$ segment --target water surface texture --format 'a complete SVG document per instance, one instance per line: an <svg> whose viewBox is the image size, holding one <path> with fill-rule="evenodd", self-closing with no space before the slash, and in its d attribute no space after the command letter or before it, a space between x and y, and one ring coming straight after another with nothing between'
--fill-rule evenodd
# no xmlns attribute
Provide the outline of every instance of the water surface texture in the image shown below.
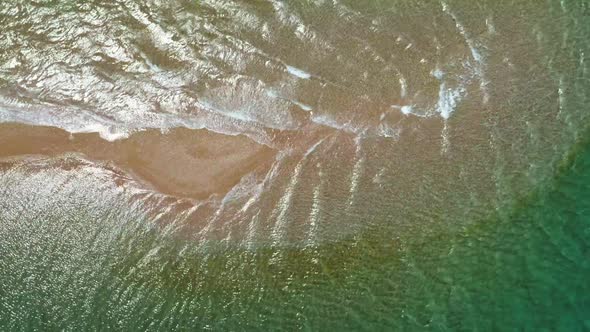
<svg viewBox="0 0 590 332"><path fill-rule="evenodd" d="M590 328L590 136L589 101L590 3L583 0L511 1L281 0L63 1L8 0L0 3L0 324L1 330L287 330L582 331Z"/></svg>

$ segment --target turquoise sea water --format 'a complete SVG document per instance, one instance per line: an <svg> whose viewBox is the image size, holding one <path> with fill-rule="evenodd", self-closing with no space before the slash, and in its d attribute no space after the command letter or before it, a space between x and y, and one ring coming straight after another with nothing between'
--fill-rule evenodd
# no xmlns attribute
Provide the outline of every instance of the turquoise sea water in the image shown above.
<svg viewBox="0 0 590 332"><path fill-rule="evenodd" d="M201 127L220 132L245 133L281 151L272 170L259 188L240 196L196 202L144 191L130 198L124 195L138 188L111 186L112 173L77 155L0 161L0 331L89 330L157 331L177 330L250 331L585 331L590 329L590 162L588 55L590 51L589 5L587 1L298 1L199 1L40 2L15 0L12 6L0 2L0 23L5 23L8 38L0 39L0 121L57 126L72 131L99 131L106 139L144 128ZM299 131L304 136L328 131L301 156L266 141L269 131Z"/></svg>

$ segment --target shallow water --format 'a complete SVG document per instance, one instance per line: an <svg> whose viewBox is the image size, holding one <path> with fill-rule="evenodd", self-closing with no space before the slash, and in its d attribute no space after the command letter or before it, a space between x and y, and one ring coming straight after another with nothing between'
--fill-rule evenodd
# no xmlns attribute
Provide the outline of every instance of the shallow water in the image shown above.
<svg viewBox="0 0 590 332"><path fill-rule="evenodd" d="M217 330L541 330L590 330L588 299L589 199L588 113L590 24L588 3L581 1L445 1L425 3L402 1L177 1L54 2L12 1L0 4L0 101L0 293L0 326L10 330L58 329ZM240 165L241 156L257 149L272 151L269 163L261 160L256 167ZM216 175L225 184L206 191L191 188Z"/></svg>

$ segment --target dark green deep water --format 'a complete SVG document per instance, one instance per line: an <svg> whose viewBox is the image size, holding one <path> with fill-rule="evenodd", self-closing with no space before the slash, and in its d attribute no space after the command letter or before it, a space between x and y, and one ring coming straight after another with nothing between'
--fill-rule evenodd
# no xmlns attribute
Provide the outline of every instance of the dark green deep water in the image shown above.
<svg viewBox="0 0 590 332"><path fill-rule="evenodd" d="M10 27L9 38L0 41L0 121L62 126L71 131L103 117L76 117L89 109L125 128L186 125L193 117L214 127L217 120L178 106L220 104L231 110L231 91L259 106L251 117L273 130L292 119L287 116L274 124L274 108L264 108L267 88L292 99L307 101L320 117L329 115L363 131L342 134L337 123L332 146L318 149L292 178L264 188L272 193L260 199L259 215L243 217L242 224L264 219L271 226L259 230L257 241L244 240L230 228L227 242L193 237L186 229L162 222L101 186L102 173L60 172L42 163L6 168L0 163L0 331L88 330L159 331L176 330L251 331L590 331L590 156L588 55L590 50L589 2L583 1L500 1L462 2L344 1L342 6L321 1L291 2L292 7L282 7L280 1L211 1L169 1L170 8L158 1L88 2L88 6L66 1L63 9L57 2L14 1L14 7L0 3L0 21ZM415 129L419 143L383 137L376 124L383 106L400 100L425 109L435 125L385 118L383 126L401 123ZM440 154L439 116L427 108L440 102L439 84L454 87L458 77L468 82L456 89L466 96L443 126L449 124L450 150ZM310 227L316 188L324 190L319 200L326 241L299 241ZM408 77L408 98L378 89L401 78ZM314 79L293 78L284 69L288 63L311 70ZM420 61L421 55L428 66L435 63L452 78L440 83ZM300 17L305 38L293 37L292 17ZM398 32L414 46L383 44ZM358 186L348 184L358 168L364 172ZM287 235L267 231L284 220ZM353 135L366 135L354 154ZM485 53L487 62L478 67L475 51ZM158 100L156 111L137 101ZM182 119L176 121L166 108L170 103ZM260 37L261 26L271 27L270 37ZM349 36L337 32L354 23ZM355 102L362 97L367 106L357 110ZM385 73L383 60L396 70ZM490 93L490 101L482 107L484 93ZM308 129L308 122L288 130ZM317 89L327 98L314 100ZM364 69L368 81L357 81ZM488 18L497 25L486 28ZM384 59L387 54L406 55Z"/></svg>

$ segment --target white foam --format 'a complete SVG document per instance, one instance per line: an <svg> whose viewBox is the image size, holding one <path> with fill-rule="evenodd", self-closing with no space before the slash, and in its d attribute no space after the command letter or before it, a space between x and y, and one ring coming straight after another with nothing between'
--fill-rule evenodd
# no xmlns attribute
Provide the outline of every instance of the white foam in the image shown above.
<svg viewBox="0 0 590 332"><path fill-rule="evenodd" d="M447 88L445 82L441 82L439 92L439 97L437 105L437 111L444 120L448 119L455 110L457 104L461 97L461 89L451 89Z"/></svg>
<svg viewBox="0 0 590 332"><path fill-rule="evenodd" d="M316 143L311 147L307 150L304 156L305 157L306 157L315 151L315 149L326 139L322 139Z"/></svg>
<svg viewBox="0 0 590 332"><path fill-rule="evenodd" d="M158 129L164 132L172 128L182 127L192 129L206 129L223 135L244 135L261 144L270 145L270 137L263 131L259 130L261 124L253 122L244 122L244 116L238 113L225 113L208 108L206 103L195 103L194 108L198 109L198 112L190 115L183 114L155 113L144 114L136 113L129 119L112 119L72 106L65 108L55 106L27 105L0 97L0 122L14 122L37 126L48 126L60 128L70 133L98 133L100 137L108 141L113 141L129 137L131 133L148 129Z"/></svg>
<svg viewBox="0 0 590 332"><path fill-rule="evenodd" d="M400 91L400 96L403 98L405 98L407 94L407 83L405 79L406 78L401 77L400 79L399 77Z"/></svg>
<svg viewBox="0 0 590 332"><path fill-rule="evenodd" d="M256 122L254 118L250 117L248 113L241 110L229 110L218 108L208 101L203 100L203 101L199 102L206 108L210 110L223 115L229 118L237 120L244 122Z"/></svg>
<svg viewBox="0 0 590 332"><path fill-rule="evenodd" d="M299 78L303 79L307 79L311 78L311 74L308 73L302 70L292 66L286 65L285 65L288 72L293 75Z"/></svg>
<svg viewBox="0 0 590 332"><path fill-rule="evenodd" d="M82 111L76 114L77 118L73 117L67 120L62 117L58 116L50 109L45 110L33 108L35 109L5 108L0 103L0 122L14 122L38 126L48 126L60 128L70 133L98 133L101 138L108 141L113 141L125 138L129 136L130 130L117 125L106 120L97 119L96 116L91 115Z"/></svg>
<svg viewBox="0 0 590 332"><path fill-rule="evenodd" d="M308 112L313 110L314 109L310 106L296 100L286 98L281 96L275 91L271 89L267 90L266 91L266 95L271 98L286 100L296 105L302 109L303 110Z"/></svg>
<svg viewBox="0 0 590 332"><path fill-rule="evenodd" d="M68 131L71 132L86 133L90 133L97 132L101 138L107 141L111 142L129 137L129 131L124 131L118 130L114 127L110 126L106 126L101 124L96 123L94 124L90 124L80 128L78 131Z"/></svg>
<svg viewBox="0 0 590 332"><path fill-rule="evenodd" d="M303 110L308 112L313 110L314 109L310 106L294 100L291 100L291 102L298 106Z"/></svg>
<svg viewBox="0 0 590 332"><path fill-rule="evenodd" d="M425 118L429 116L429 114L425 113L424 114L417 112L414 105L390 105L391 108L398 110L403 114L406 115L411 115L419 117Z"/></svg>
<svg viewBox="0 0 590 332"><path fill-rule="evenodd" d="M291 100L281 97L278 92L271 89L262 82L257 80L245 79L239 79L234 82L228 80L227 85L207 91L199 99L199 103L205 108L215 113L226 116L244 123L248 123L275 129L284 130L293 130L299 127L301 121L293 116L291 107L293 103Z"/></svg>
<svg viewBox="0 0 590 332"><path fill-rule="evenodd" d="M355 125L350 120L344 123L341 122L326 114L313 114L311 121L317 124L332 128L341 131L349 133L356 135L363 135L367 133L369 127L360 125Z"/></svg>
<svg viewBox="0 0 590 332"><path fill-rule="evenodd" d="M175 41L172 33L166 31L160 26L150 20L149 16L144 13L137 5L132 5L129 11L136 20L145 26L150 33L155 46L165 51L171 52L185 61L194 63L195 56L193 55L191 50L184 43Z"/></svg>
<svg viewBox="0 0 590 332"><path fill-rule="evenodd" d="M404 115L407 115L412 114L413 109L411 105L405 105L401 107L400 110Z"/></svg>
<svg viewBox="0 0 590 332"><path fill-rule="evenodd" d="M259 195L252 195L250 198L243 206L240 210L239 212L241 213L245 213L256 200L258 199Z"/></svg>
<svg viewBox="0 0 590 332"><path fill-rule="evenodd" d="M338 122L334 119L324 114L317 114L312 117L312 122L329 127L335 129L339 130L350 131L348 126L344 124L342 124Z"/></svg>
<svg viewBox="0 0 590 332"><path fill-rule="evenodd" d="M431 74L440 81L439 90L438 100L436 106L436 111L444 120L448 119L455 110L458 103L462 97L465 91L464 85L460 85L457 87L452 88L448 86L444 78L445 74L441 70L437 68Z"/></svg>
<svg viewBox="0 0 590 332"><path fill-rule="evenodd" d="M485 58L480 52L478 48L474 39L472 39L470 35L466 29L463 24L461 24L456 15L449 9L448 5L445 1L441 1L442 8L445 13L451 17L454 22L456 27L460 34L464 39L471 53L472 58L476 61L475 70L475 74L479 77L480 83L480 90L483 95L483 103L487 104L489 100L489 93L487 89L487 85L488 83L484 73L485 69ZM486 24L489 22L486 20ZM490 29L490 26L487 28Z"/></svg>
<svg viewBox="0 0 590 332"><path fill-rule="evenodd" d="M436 69L432 71L432 75L439 80L442 80L444 74L440 69L436 68Z"/></svg>

